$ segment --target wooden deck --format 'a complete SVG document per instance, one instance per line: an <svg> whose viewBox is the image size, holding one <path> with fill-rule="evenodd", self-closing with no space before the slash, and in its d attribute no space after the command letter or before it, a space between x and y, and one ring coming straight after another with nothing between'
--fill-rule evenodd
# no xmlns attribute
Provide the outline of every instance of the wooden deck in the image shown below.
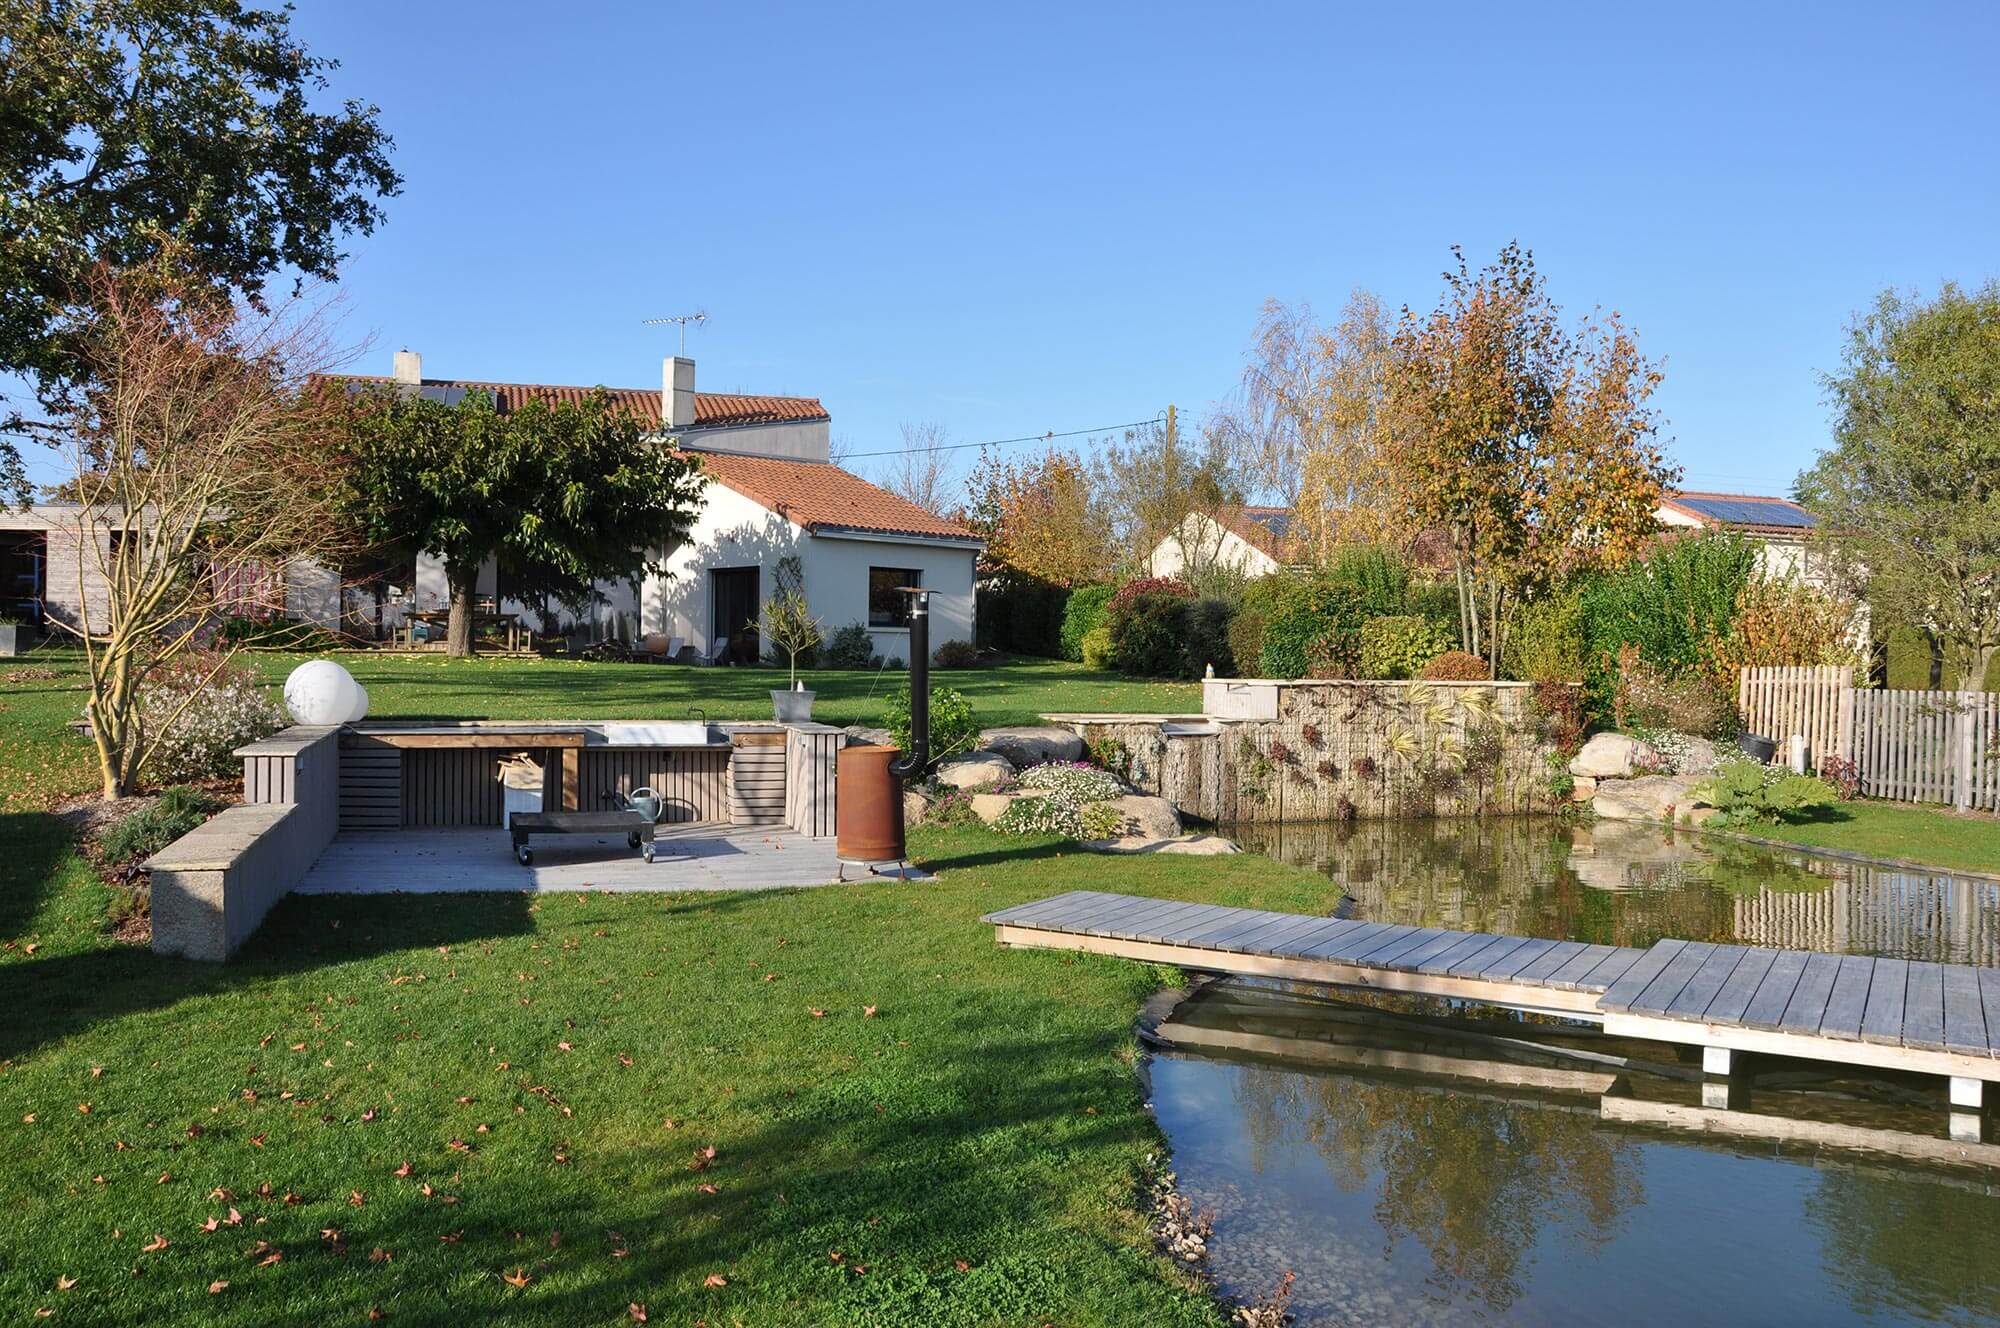
<svg viewBox="0 0 2000 1328"><path fill-rule="evenodd" d="M339 833L294 892L306 894L436 893L498 891L736 891L833 883L838 875L833 839L806 837L783 827L708 825L683 829L661 824L656 841L656 862L647 865L622 835L577 835L535 841L533 866L523 868L514 861L508 831L496 828Z"/></svg>
<svg viewBox="0 0 2000 1328"><path fill-rule="evenodd" d="M1670 940L1639 949L1306 916L1088 891L1075 891L987 915L1001 944L1117 955L1192 969L1451 998L1600 1022L1610 1034L1703 1047L1705 1069L1727 1076L1732 1052L1765 1054L1950 1077L1953 1107L1980 1109L1983 1083L2000 1081L2000 969Z"/></svg>

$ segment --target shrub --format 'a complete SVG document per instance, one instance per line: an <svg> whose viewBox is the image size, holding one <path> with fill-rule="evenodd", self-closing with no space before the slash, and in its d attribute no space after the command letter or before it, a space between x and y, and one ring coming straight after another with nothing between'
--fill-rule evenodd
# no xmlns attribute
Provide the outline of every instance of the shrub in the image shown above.
<svg viewBox="0 0 2000 1328"><path fill-rule="evenodd" d="M1358 664L1358 634L1369 615L1365 594L1351 584L1321 578L1300 586L1268 620L1259 665L1264 676L1293 679L1302 676L1351 677Z"/></svg>
<svg viewBox="0 0 2000 1328"><path fill-rule="evenodd" d="M837 630L827 639L820 652L821 666L831 669L864 669L872 666L877 659L870 634L864 624L853 622Z"/></svg>
<svg viewBox="0 0 2000 1328"><path fill-rule="evenodd" d="M1885 686L1890 689L1907 690L1928 690L1935 686L1935 653L1933 640L1928 633L1915 627L1899 626L1891 629L1887 635L1885 646Z"/></svg>
<svg viewBox="0 0 2000 1328"><path fill-rule="evenodd" d="M1004 832L1023 835L1051 835L1073 840L1101 839L1114 836L1119 828L1119 819L1115 810L1102 803L1075 805L1053 796L1014 798L995 823L995 827Z"/></svg>
<svg viewBox="0 0 2000 1328"><path fill-rule="evenodd" d="M225 619L216 630L216 642L221 645L281 649L318 653L337 648L341 642L335 634L318 626L278 617L263 619L239 616Z"/></svg>
<svg viewBox="0 0 2000 1328"><path fill-rule="evenodd" d="M1065 606L1060 634L1061 658L1075 662L1083 661L1082 644L1084 638L1103 621L1106 609L1115 588L1109 585L1091 585L1071 590Z"/></svg>
<svg viewBox="0 0 2000 1328"><path fill-rule="evenodd" d="M1731 737L1739 725L1731 696L1699 669L1689 668L1676 673L1656 665L1641 656L1637 647L1628 645L1620 651L1613 703L1613 714L1620 730L1669 730L1706 737Z"/></svg>
<svg viewBox="0 0 2000 1328"><path fill-rule="evenodd" d="M1061 635L1070 589L1016 574L1004 573L975 591L978 644L984 647L1043 657L1057 657L1061 651Z"/></svg>
<svg viewBox="0 0 2000 1328"><path fill-rule="evenodd" d="M1181 677L1200 678L1211 664L1218 675L1231 676L1236 672L1230 630L1236 610L1228 601L1217 598L1201 598L1188 605L1185 621L1186 632L1183 650L1184 660Z"/></svg>
<svg viewBox="0 0 2000 1328"><path fill-rule="evenodd" d="M1109 627L1101 624L1085 635L1081 644L1082 661L1089 669L1108 670L1112 668L1113 643Z"/></svg>
<svg viewBox="0 0 2000 1328"><path fill-rule="evenodd" d="M979 728L970 703L960 691L948 688L932 688L930 695L930 761L933 766L942 759L974 749L978 744ZM906 684L888 695L885 701L885 723L896 746L907 753L911 747L910 687Z"/></svg>
<svg viewBox="0 0 2000 1328"><path fill-rule="evenodd" d="M1358 633L1335 630L1328 630L1312 641L1306 651L1306 676L1315 679L1351 679L1360 673L1359 640Z"/></svg>
<svg viewBox="0 0 2000 1328"><path fill-rule="evenodd" d="M1417 675L1426 665L1452 648L1454 643L1441 627L1426 618L1410 615L1387 615L1369 619L1362 626L1358 636L1360 676L1371 679L1407 679Z"/></svg>
<svg viewBox="0 0 2000 1328"><path fill-rule="evenodd" d="M1538 736L1552 745L1563 762L1576 755L1583 745L1587 722L1584 693L1580 685L1545 680L1534 683L1529 705Z"/></svg>
<svg viewBox="0 0 2000 1328"><path fill-rule="evenodd" d="M1589 630L1583 586L1573 586L1554 590L1520 606L1508 630L1504 650L1506 675L1524 681L1582 682L1586 675Z"/></svg>
<svg viewBox="0 0 2000 1328"><path fill-rule="evenodd" d="M1238 673L1254 673L1258 671L1265 640L1266 621L1262 613L1247 607L1240 607L1230 621L1228 636L1231 659Z"/></svg>
<svg viewBox="0 0 2000 1328"><path fill-rule="evenodd" d="M1432 659L1424 668L1420 676L1425 680L1485 680L1491 676L1487 662L1477 656L1461 650L1449 650Z"/></svg>
<svg viewBox="0 0 2000 1328"><path fill-rule="evenodd" d="M1819 773L1834 789L1839 799L1843 801L1852 800L1860 795L1862 783L1859 767L1855 761L1834 755L1822 757Z"/></svg>
<svg viewBox="0 0 2000 1328"><path fill-rule="evenodd" d="M1852 635L1857 605L1794 579L1752 578L1738 592L1734 620L1726 634L1707 643L1705 665L1711 677L1726 688L1734 688L1740 668L1755 667L1853 664L1859 662Z"/></svg>
<svg viewBox="0 0 2000 1328"><path fill-rule="evenodd" d="M1132 580L1119 587L1107 601L1105 612L1107 621L1113 621L1141 596L1157 593L1192 599L1193 591L1185 582L1173 577L1147 577Z"/></svg>
<svg viewBox="0 0 2000 1328"><path fill-rule="evenodd" d="M1668 543L1650 556L1593 582L1585 592L1589 639L1585 679L1598 714L1613 710L1623 648L1630 645L1646 663L1670 675L1704 666L1715 643L1726 638L1733 623L1739 594L1756 573L1757 551L1753 542L1734 534L1707 534Z"/></svg>
<svg viewBox="0 0 2000 1328"><path fill-rule="evenodd" d="M1148 591L1120 605L1115 602L1106 619L1112 642L1111 659L1115 668L1128 675L1146 677L1184 677L1187 665L1189 612L1192 601L1184 595L1169 591Z"/></svg>
<svg viewBox="0 0 2000 1328"><path fill-rule="evenodd" d="M155 782L177 782L228 774L233 769L233 749L268 736L284 727L287 721L280 706L241 662L225 662L210 654L187 652L172 659L149 678L141 691L141 712L150 749L145 771Z"/></svg>
<svg viewBox="0 0 2000 1328"><path fill-rule="evenodd" d="M1123 796L1126 790L1115 776L1102 769L1074 762L1051 762L1029 767L1021 772L1017 782L1021 788L1043 791L1077 804L1107 800Z"/></svg>
<svg viewBox="0 0 2000 1328"><path fill-rule="evenodd" d="M1834 786L1821 779L1792 772L1780 766L1769 766L1745 759L1734 759L1721 763L1716 777L1696 786L1693 794L1720 812L1717 819L1726 824L1743 824L1758 821L1773 823L1794 819L1804 813L1833 805L1838 798Z"/></svg>
<svg viewBox="0 0 2000 1328"><path fill-rule="evenodd" d="M166 788L152 805L132 814L115 824L98 839L99 852L107 862L120 866L136 862L152 855L201 825L222 806L221 801L200 789L182 784Z"/></svg>
<svg viewBox="0 0 2000 1328"><path fill-rule="evenodd" d="M1411 579L1408 565L1394 552L1379 546L1365 545L1342 548L1319 577L1326 583L1344 587L1351 591L1367 617L1402 615L1410 610Z"/></svg>
<svg viewBox="0 0 2000 1328"><path fill-rule="evenodd" d="M972 642L960 639L944 641L933 653L932 663L942 669L961 669L973 667L977 661L978 649Z"/></svg>

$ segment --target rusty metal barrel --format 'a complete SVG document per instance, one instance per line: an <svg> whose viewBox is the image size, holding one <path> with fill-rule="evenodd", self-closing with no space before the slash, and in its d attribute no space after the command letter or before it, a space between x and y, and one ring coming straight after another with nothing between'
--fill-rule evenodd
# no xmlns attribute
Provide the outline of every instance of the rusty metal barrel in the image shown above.
<svg viewBox="0 0 2000 1328"><path fill-rule="evenodd" d="M902 862L906 853L901 778L890 768L900 749L887 745L854 745L839 750L836 767L836 855L841 860L851 862Z"/></svg>

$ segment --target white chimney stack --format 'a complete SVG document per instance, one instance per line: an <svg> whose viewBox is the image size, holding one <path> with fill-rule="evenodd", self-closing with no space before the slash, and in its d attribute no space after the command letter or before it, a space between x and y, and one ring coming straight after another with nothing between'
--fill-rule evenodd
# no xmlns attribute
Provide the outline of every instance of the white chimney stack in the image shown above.
<svg viewBox="0 0 2000 1328"><path fill-rule="evenodd" d="M665 359L663 367L662 424L665 430L671 432L691 429L695 423L695 363L692 359L671 355Z"/></svg>
<svg viewBox="0 0 2000 1328"><path fill-rule="evenodd" d="M422 361L420 353L405 348L397 351L394 357L393 378L396 383L416 386L422 383Z"/></svg>

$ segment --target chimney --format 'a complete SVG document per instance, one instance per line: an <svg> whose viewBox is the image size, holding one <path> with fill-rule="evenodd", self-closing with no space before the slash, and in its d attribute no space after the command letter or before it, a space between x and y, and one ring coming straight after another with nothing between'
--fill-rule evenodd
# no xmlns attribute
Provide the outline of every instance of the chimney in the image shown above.
<svg viewBox="0 0 2000 1328"><path fill-rule="evenodd" d="M665 430L671 432L689 429L695 425L695 361L686 357L672 356L665 359L663 367L662 424Z"/></svg>
<svg viewBox="0 0 2000 1328"><path fill-rule="evenodd" d="M422 362L420 353L405 348L397 351L394 356L393 378L396 383L416 386L422 383Z"/></svg>

